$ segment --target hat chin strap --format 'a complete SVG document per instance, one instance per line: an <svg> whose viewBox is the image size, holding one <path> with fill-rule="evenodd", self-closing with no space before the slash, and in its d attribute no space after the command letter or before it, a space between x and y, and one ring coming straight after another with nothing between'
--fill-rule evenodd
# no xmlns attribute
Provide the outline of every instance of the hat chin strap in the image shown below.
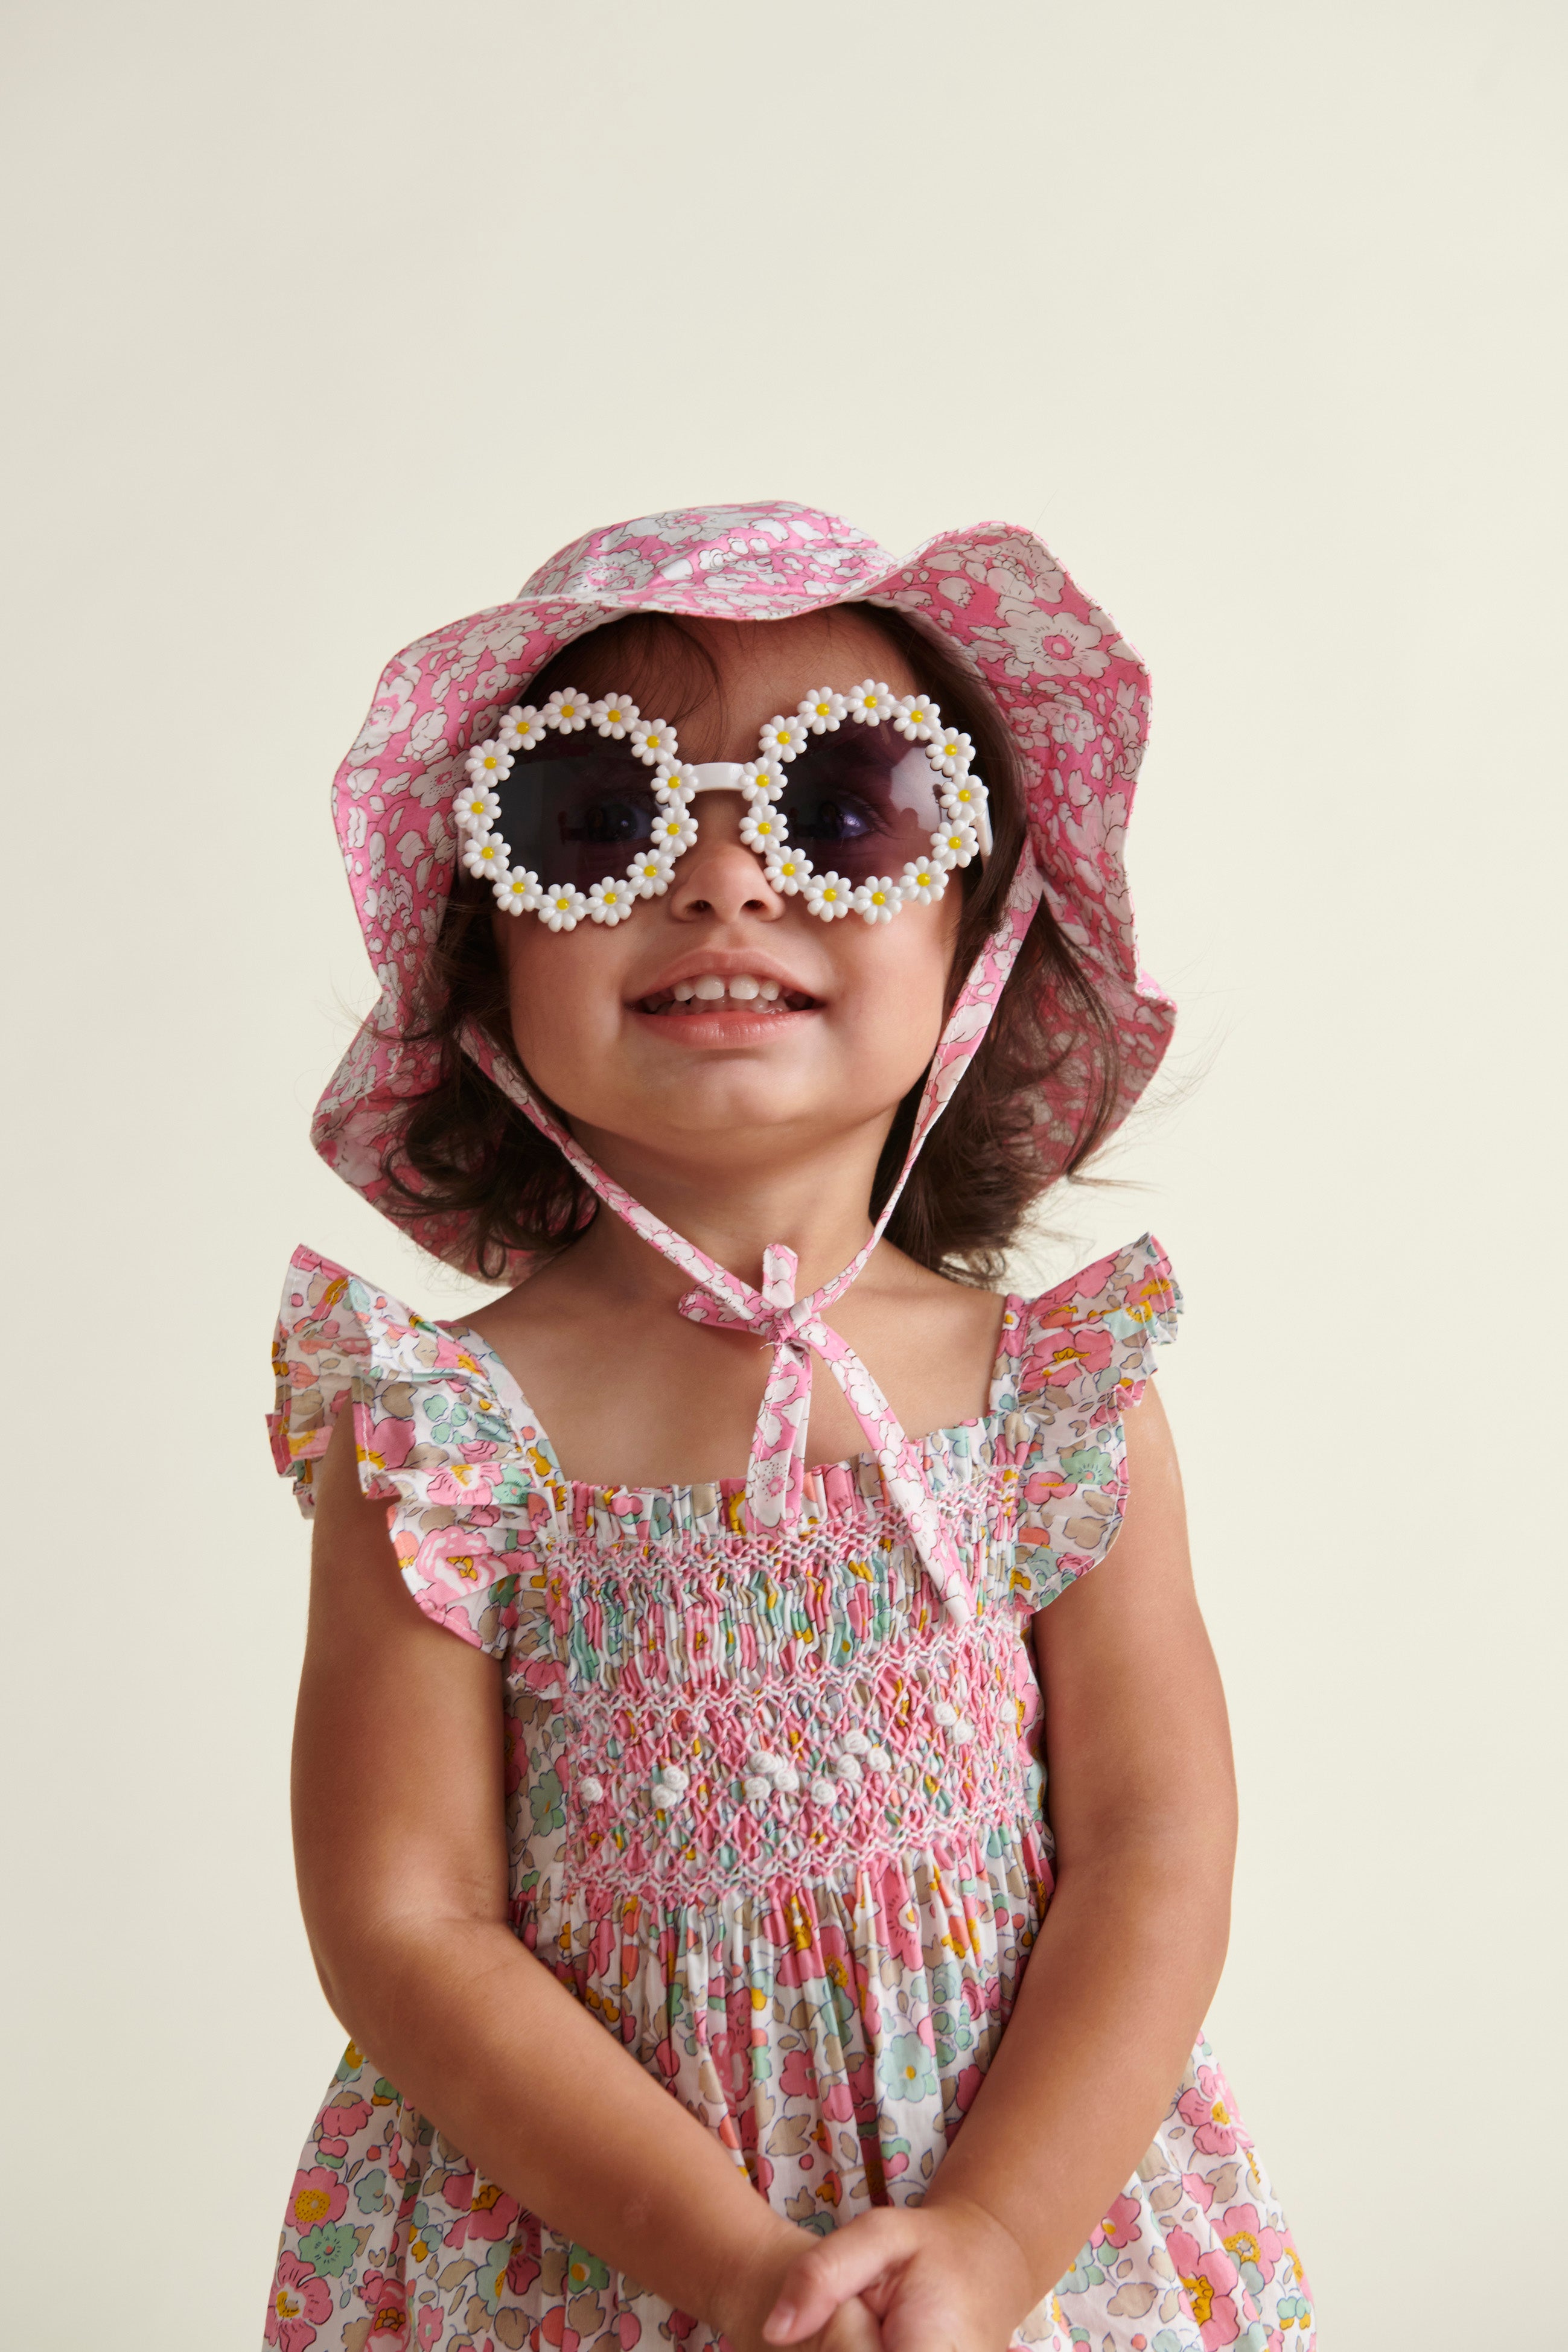
<svg viewBox="0 0 1568 2352"><path fill-rule="evenodd" d="M859 1356L822 1316L858 1277L887 1226L927 1134L945 1106L984 1037L1043 890L1041 877L1027 848L1014 879L1002 921L985 943L956 1001L932 1058L903 1169L868 1240L847 1267L802 1300L795 1297L798 1254L782 1243L764 1247L762 1289L754 1289L649 1212L595 1164L474 1022L466 1023L460 1041L472 1060L558 1149L601 1201L695 1284L679 1303L680 1313L696 1323L751 1333L773 1348L773 1361L751 1449L746 1486L746 1504L755 1524L790 1533L798 1526L804 1492L814 1352L828 1363L881 1468L888 1493L902 1512L912 1540L951 1619L961 1623L973 1616L973 1592L924 1479L921 1446L907 1436Z"/></svg>

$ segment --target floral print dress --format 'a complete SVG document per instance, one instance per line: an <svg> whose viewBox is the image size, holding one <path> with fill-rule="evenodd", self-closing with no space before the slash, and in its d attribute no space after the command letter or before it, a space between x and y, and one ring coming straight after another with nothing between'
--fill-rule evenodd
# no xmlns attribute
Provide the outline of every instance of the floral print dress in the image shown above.
<svg viewBox="0 0 1568 2352"><path fill-rule="evenodd" d="M1009 1297L986 1415L911 1444L943 1538L973 1596L962 1622L942 1606L875 1456L812 1471L791 1528L755 1524L742 1481L636 1491L566 1480L542 1426L502 1363L476 1334L424 1320L382 1291L302 1249L290 1265L278 1339L274 1451L309 1511L313 1468L343 1407L353 1410L363 1490L384 1500L405 1583L431 1619L500 1660L505 1678L512 1927L635 2058L706 2123L781 2215L822 2233L881 2202L919 2203L997 2050L1054 1882L1029 1620L1107 1553L1128 1488L1122 1422L1181 1304L1165 1257L1149 1235L1033 1300ZM524 2210L405 2102L370 2053L349 2045L316 2119L289 2198L264 2338L276 2352L608 2352L724 2340ZM1300 2258L1223 2075L1201 2042L1148 2153L1067 2274L1015 2337L1037 2352L1309 2351L1315 2331Z"/></svg>

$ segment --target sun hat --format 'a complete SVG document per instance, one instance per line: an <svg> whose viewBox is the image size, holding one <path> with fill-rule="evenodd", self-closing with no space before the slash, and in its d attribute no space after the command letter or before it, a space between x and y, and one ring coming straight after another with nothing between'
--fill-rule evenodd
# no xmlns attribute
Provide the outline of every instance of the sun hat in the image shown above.
<svg viewBox="0 0 1568 2352"><path fill-rule="evenodd" d="M511 601L458 619L406 646L385 666L366 719L334 780L333 818L380 995L319 1101L311 1141L330 1166L437 1256L469 1270L457 1219L391 1209L381 1160L389 1117L437 1081L437 1047L403 1038L422 964L438 933L456 872L460 836L451 812L469 748L556 653L586 632L626 614L643 612L764 623L858 601L891 608L951 651L989 689L1018 745L1031 850L1051 912L1111 1014L1121 1048L1121 1087L1110 1124L1124 1118L1159 1065L1173 1026L1174 1005L1139 965L1124 859L1126 828L1148 726L1149 684L1142 659L1037 537L1019 527L990 521L935 535L900 560L837 517L789 501L683 509L593 530L548 560ZM1069 1055L1037 1090L1035 1134L1044 1172L1061 1167L1081 1122L1091 1076L1081 1056ZM510 1094L515 1090L481 1044L475 1054Z"/></svg>

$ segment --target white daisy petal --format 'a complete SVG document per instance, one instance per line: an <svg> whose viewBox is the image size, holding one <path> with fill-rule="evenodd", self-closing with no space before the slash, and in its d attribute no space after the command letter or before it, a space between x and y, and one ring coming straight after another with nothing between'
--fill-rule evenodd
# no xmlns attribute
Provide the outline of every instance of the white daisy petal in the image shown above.
<svg viewBox="0 0 1568 2352"><path fill-rule="evenodd" d="M599 698L589 706L588 717L600 735L617 740L624 740L640 716L638 708L629 697L613 694Z"/></svg>
<svg viewBox="0 0 1568 2352"><path fill-rule="evenodd" d="M628 879L607 877L603 881L593 886L588 895L587 914L595 922L613 927L630 916L639 893Z"/></svg>
<svg viewBox="0 0 1568 2352"><path fill-rule="evenodd" d="M810 691L797 706L797 713L814 734L837 730L845 717L847 706L843 695L830 688L823 688Z"/></svg>
<svg viewBox="0 0 1568 2352"><path fill-rule="evenodd" d="M659 719L646 720L640 719L629 729L629 739L636 755L648 765L673 764L678 757L678 743L676 730L668 721Z"/></svg>
<svg viewBox="0 0 1568 2352"><path fill-rule="evenodd" d="M898 732L910 740L929 740L940 727L940 709L930 698L916 694L899 698L892 709L892 721Z"/></svg>
<svg viewBox="0 0 1568 2352"><path fill-rule="evenodd" d="M561 688L550 696L542 715L545 725L557 731L565 732L580 731L586 726L590 711L589 699L578 689Z"/></svg>
<svg viewBox="0 0 1568 2352"><path fill-rule="evenodd" d="M759 796L742 816L740 830L740 840L752 849L764 853L783 842L786 833L784 822L771 799Z"/></svg>
<svg viewBox="0 0 1568 2352"><path fill-rule="evenodd" d="M503 780L510 774L513 765L511 751L497 739L490 739L475 745L468 753L465 764L468 778L473 782L492 784Z"/></svg>
<svg viewBox="0 0 1568 2352"><path fill-rule="evenodd" d="M935 857L908 862L905 866L899 885L900 895L905 903L931 904L942 896L947 887L947 871Z"/></svg>
<svg viewBox="0 0 1568 2352"><path fill-rule="evenodd" d="M671 761L659 766L654 779L654 790L662 806L678 803L689 807L697 792L699 780L694 764Z"/></svg>
<svg viewBox="0 0 1568 2352"><path fill-rule="evenodd" d="M663 895L667 892L676 860L668 851L656 845L636 856L626 869L626 880L640 897L647 898Z"/></svg>
<svg viewBox="0 0 1568 2352"><path fill-rule="evenodd" d="M965 732L953 727L937 729L931 740L931 755L945 774L952 777L966 772L973 759L973 746L971 739Z"/></svg>
<svg viewBox="0 0 1568 2352"><path fill-rule="evenodd" d="M965 818L950 822L931 836L932 852L949 866L965 867L979 852L979 838L973 824Z"/></svg>
<svg viewBox="0 0 1568 2352"><path fill-rule="evenodd" d="M542 892L538 912L550 929L571 931L588 911L589 900L571 884L552 886Z"/></svg>
<svg viewBox="0 0 1568 2352"><path fill-rule="evenodd" d="M889 921L903 902L901 887L888 877L869 878L854 890L851 902L855 911L869 923Z"/></svg>
<svg viewBox="0 0 1568 2352"><path fill-rule="evenodd" d="M470 875L492 880L502 878L510 869L510 845L493 832L481 835L469 835L463 845L462 859L465 868Z"/></svg>
<svg viewBox="0 0 1568 2352"><path fill-rule="evenodd" d="M513 915L537 911L542 901L538 875L523 867L514 867L496 882L494 891L495 901Z"/></svg>
<svg viewBox="0 0 1568 2352"><path fill-rule="evenodd" d="M878 724L891 717L896 708L895 699L885 683L868 678L862 681L847 698L848 715L858 722Z"/></svg>
<svg viewBox="0 0 1568 2352"><path fill-rule="evenodd" d="M500 813L500 799L486 782L466 784L455 797L453 807L454 817L460 829L467 833L482 833L488 831Z"/></svg>
<svg viewBox="0 0 1568 2352"><path fill-rule="evenodd" d="M545 730L543 720L535 708L531 705L509 709L498 725L497 739L513 753L532 749L542 738Z"/></svg>
<svg viewBox="0 0 1568 2352"><path fill-rule="evenodd" d="M759 750L762 759L792 761L805 745L810 730L805 720L798 715L789 717L775 715L760 730Z"/></svg>
<svg viewBox="0 0 1568 2352"><path fill-rule="evenodd" d="M764 870L770 887L784 895L794 896L807 887L814 876L810 859L785 845L768 853Z"/></svg>
<svg viewBox="0 0 1568 2352"><path fill-rule="evenodd" d="M652 845L673 857L679 855L697 839L697 822L681 798L673 796L654 816L651 828Z"/></svg>
<svg viewBox="0 0 1568 2352"><path fill-rule="evenodd" d="M852 910L853 887L834 870L820 875L813 874L804 886L807 912L825 920L843 919Z"/></svg>

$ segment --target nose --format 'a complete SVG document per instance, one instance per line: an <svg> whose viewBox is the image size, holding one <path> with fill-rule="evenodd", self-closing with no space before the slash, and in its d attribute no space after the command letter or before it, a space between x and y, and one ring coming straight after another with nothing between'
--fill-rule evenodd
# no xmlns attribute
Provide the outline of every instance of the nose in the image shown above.
<svg viewBox="0 0 1568 2352"><path fill-rule="evenodd" d="M740 839L740 828L746 804L739 792L706 791L698 794L692 805L698 826L698 839L677 862L665 904L672 915L682 920L709 914L722 921L734 921L743 915L764 920L778 919L784 912L784 898L769 884L762 859Z"/></svg>

